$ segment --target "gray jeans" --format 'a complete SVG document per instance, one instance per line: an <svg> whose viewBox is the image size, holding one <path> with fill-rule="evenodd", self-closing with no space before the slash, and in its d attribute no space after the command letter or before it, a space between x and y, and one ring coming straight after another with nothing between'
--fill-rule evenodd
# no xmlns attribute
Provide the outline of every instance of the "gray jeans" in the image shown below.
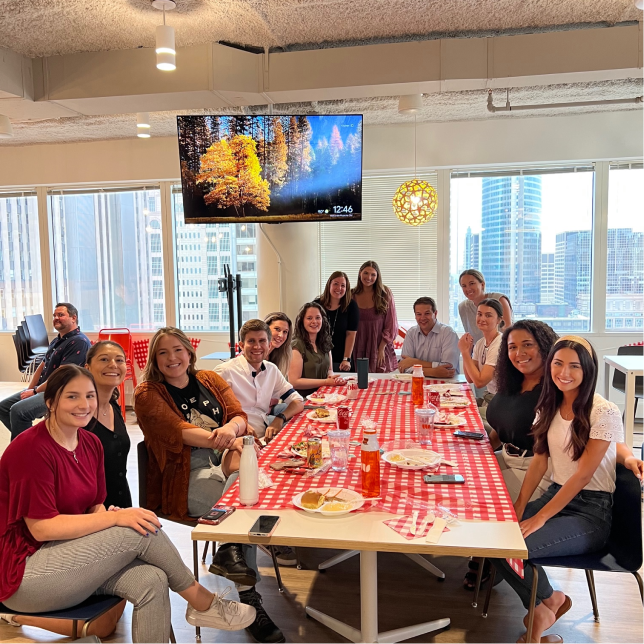
<svg viewBox="0 0 644 644"><path fill-rule="evenodd" d="M116 595L133 603L132 642L168 642L170 637L171 611L168 588L179 593L194 584L194 576L182 561L178 552L163 530L146 538L128 527L113 527L102 531L71 540L46 542L39 550L27 559L25 571L20 587L11 597L3 602L10 610L32 613L66 609L76 605L94 594Z"/></svg>
<svg viewBox="0 0 644 644"><path fill-rule="evenodd" d="M546 557L562 557L596 552L606 545L610 533L612 517L612 494L605 492L583 490L572 499L564 509L546 522L542 528L531 534L525 540L528 551L528 560ZM497 571L506 580L519 596L525 608L529 610L529 605L533 578L532 567L525 566L523 579L511 568L506 559L492 559ZM527 505L523 516L524 520L536 515L556 494L562 486L553 482L544 495ZM536 605L553 594L553 589L543 567L537 565L538 575L537 594Z"/></svg>
<svg viewBox="0 0 644 644"><path fill-rule="evenodd" d="M0 401L0 420L7 428L11 434L11 441L21 433L32 426L34 420L43 416L47 413L47 408L44 401L44 393L39 393L22 400L20 396L22 392L19 392Z"/></svg>

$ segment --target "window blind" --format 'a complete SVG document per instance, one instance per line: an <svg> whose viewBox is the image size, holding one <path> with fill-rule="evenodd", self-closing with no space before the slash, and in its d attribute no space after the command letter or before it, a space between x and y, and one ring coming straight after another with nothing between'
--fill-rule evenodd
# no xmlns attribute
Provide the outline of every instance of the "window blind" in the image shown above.
<svg viewBox="0 0 644 644"><path fill-rule="evenodd" d="M414 178L409 174L392 174L363 177L363 207L362 220L358 222L320 223L320 233L319 237L321 270L320 292L322 292L330 273L339 270L344 271L349 277L351 287L355 287L360 266L367 260L375 260L380 267L384 284L392 290L399 320L414 320L413 303L418 297L427 296L436 297L437 239L437 214L427 223L417 227L410 226L399 221L393 211L392 200L397 189L404 181ZM437 188L437 174L433 172L416 173L418 178Z"/></svg>
<svg viewBox="0 0 644 644"><path fill-rule="evenodd" d="M609 166L610 170L637 169L644 169L644 164L640 161L638 162L611 162Z"/></svg>
<svg viewBox="0 0 644 644"><path fill-rule="evenodd" d="M595 168L593 164L585 165L563 166L527 167L523 168L503 169L470 170L460 171L451 171L451 179L462 178L475 178L479 177L483 178L494 177L519 176L527 176L553 174L593 172Z"/></svg>

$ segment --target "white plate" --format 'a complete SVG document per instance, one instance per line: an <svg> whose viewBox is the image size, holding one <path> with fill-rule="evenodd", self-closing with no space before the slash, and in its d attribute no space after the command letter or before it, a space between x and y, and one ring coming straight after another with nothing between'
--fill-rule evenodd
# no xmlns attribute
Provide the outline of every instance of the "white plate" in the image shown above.
<svg viewBox="0 0 644 644"><path fill-rule="evenodd" d="M305 417L310 420L322 423L331 423L336 424L337 412L335 409L329 409L330 416L323 418L319 418L315 415L317 410L312 410L307 413Z"/></svg>
<svg viewBox="0 0 644 644"><path fill-rule="evenodd" d="M441 457L439 454L430 450L418 449L402 449L398 450L392 450L382 455L382 459L390 464L405 470L421 470L431 466L433 464L440 463ZM431 460L426 464L405 464L405 461L398 462L394 460L392 462L391 457L396 454L399 454L406 458L413 459L411 458L419 459L423 458Z"/></svg>
<svg viewBox="0 0 644 644"><path fill-rule="evenodd" d="M411 382L412 376L412 374L402 373L396 373L392 375L393 379L398 380L404 382Z"/></svg>
<svg viewBox="0 0 644 644"><path fill-rule="evenodd" d="M342 489L349 499L356 499L352 504L351 509L338 511L324 511L325 503L320 508L314 509L305 508L301 504L301 497L305 492L300 493L292 499L293 504L298 508L313 514L321 514L324 516L341 516L347 514L360 508L363 506L365 501L361 494L357 492L343 488L327 488L314 488L306 491L315 491L323 493L323 494L329 491L332 493L337 493Z"/></svg>
<svg viewBox="0 0 644 644"><path fill-rule="evenodd" d="M336 404L348 398L344 395L336 393L326 394L321 398L315 394L311 394L306 397L311 404L318 405Z"/></svg>
<svg viewBox="0 0 644 644"><path fill-rule="evenodd" d="M446 400L442 398L440 406L443 408L464 408L469 407L470 403L468 399L454 398L450 400Z"/></svg>
<svg viewBox="0 0 644 644"><path fill-rule="evenodd" d="M434 423L435 428L439 429L450 428L455 428L462 427L466 425L466 421L460 421L456 423L441 423L437 421L435 421L435 425Z"/></svg>

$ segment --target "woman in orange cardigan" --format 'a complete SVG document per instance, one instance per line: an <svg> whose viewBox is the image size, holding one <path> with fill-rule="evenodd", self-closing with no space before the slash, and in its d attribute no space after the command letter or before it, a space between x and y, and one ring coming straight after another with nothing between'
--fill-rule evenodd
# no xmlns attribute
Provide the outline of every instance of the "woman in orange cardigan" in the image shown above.
<svg viewBox="0 0 644 644"><path fill-rule="evenodd" d="M147 489L147 509L160 510L174 520L184 520L206 514L236 478L242 446L242 438L248 431L246 414L227 383L217 373L195 369L197 355L189 339L179 328L166 327L158 330L151 341L147 363L142 375L142 382L135 391L135 409L149 454ZM240 601L256 607L257 619L248 629L259 642L284 642L282 633L261 607L261 598L254 587L259 580L256 558L256 546L237 544L223 544L216 553L209 571L234 581L238 586Z"/></svg>

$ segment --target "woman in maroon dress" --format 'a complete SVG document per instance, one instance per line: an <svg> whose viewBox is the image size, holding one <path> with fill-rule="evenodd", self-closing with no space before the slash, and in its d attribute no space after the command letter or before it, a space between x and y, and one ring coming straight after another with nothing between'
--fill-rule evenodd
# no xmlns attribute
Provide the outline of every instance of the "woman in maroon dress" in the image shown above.
<svg viewBox="0 0 644 644"><path fill-rule="evenodd" d="M352 291L352 296L360 310L360 316L354 351L354 358L369 358L369 372L376 373L388 373L397 369L397 362L393 344L398 332L398 323L393 295L390 289L383 285L380 270L376 262L369 260L362 265L359 272L357 285Z"/></svg>

